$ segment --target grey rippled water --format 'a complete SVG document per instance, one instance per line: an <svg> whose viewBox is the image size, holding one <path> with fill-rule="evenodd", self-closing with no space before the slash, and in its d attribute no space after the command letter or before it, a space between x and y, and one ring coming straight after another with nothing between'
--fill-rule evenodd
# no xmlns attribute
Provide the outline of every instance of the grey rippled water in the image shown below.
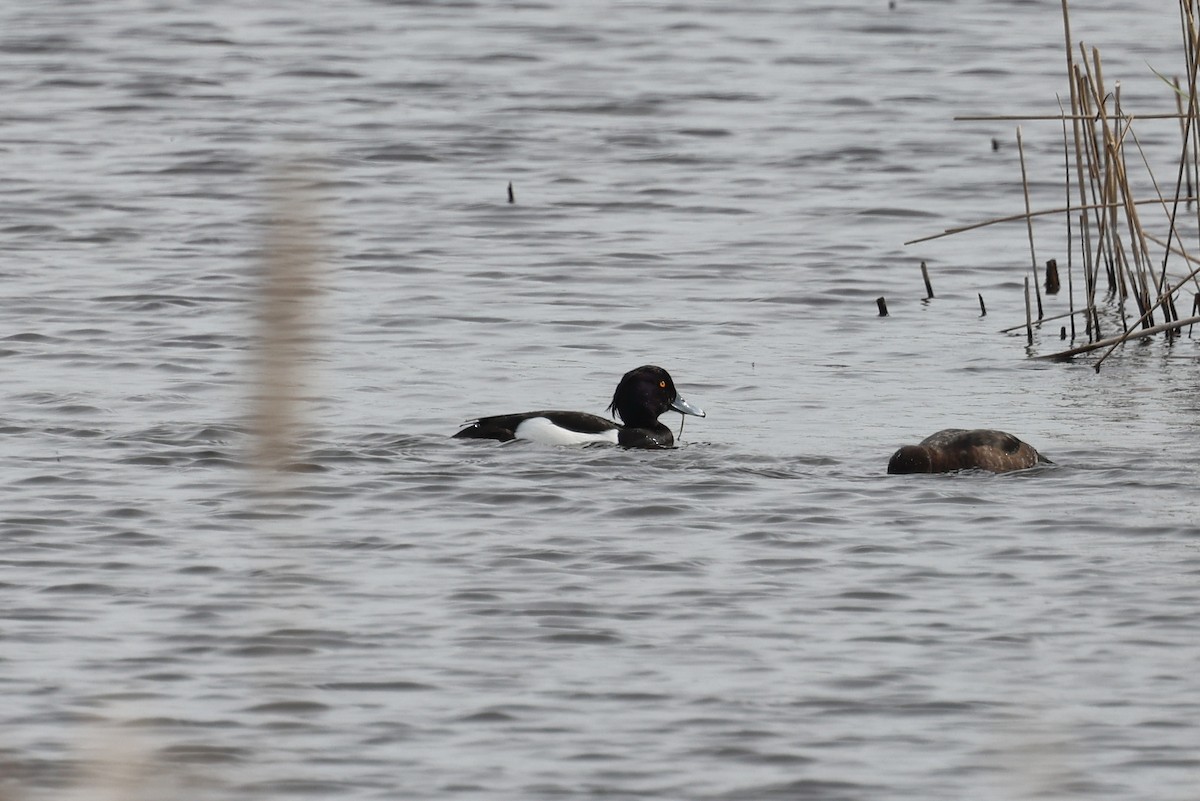
<svg viewBox="0 0 1200 801"><path fill-rule="evenodd" d="M1200 776L1200 524L1195 339L1129 346L1105 367L1027 361L1023 333L997 333L1023 319L1024 229L1003 226L905 248L904 241L1023 208L1012 122L952 121L955 115L1058 112L1063 44L1059 3L969 0L732 3L266 2L258 4L80 0L0 8L0 260L3 385L0 592L0 796L6 799L174 798L1075 799L1193 799ZM659 453L456 441L447 436L470 416L552 406L601 412L619 375L641 363L661 363L708 418L688 418L679 449ZM253 415L263 376L264 264L316 263L293 373L305 386L286 472L263 476ZM1107 0L1074 11L1075 37L1100 47L1127 109L1174 109L1152 70L1181 72L1174 4ZM886 476L887 455L941 427L985 425L1014 430L1057 463L1017 475ZM1059 205L1060 127L1031 121L1023 129L1037 206ZM1171 161L1176 123L1142 122L1149 157ZM1061 233L1038 221L1041 255L1063 258ZM917 264L928 260L938 297L926 303ZM1060 347L1048 329L1032 351Z"/></svg>

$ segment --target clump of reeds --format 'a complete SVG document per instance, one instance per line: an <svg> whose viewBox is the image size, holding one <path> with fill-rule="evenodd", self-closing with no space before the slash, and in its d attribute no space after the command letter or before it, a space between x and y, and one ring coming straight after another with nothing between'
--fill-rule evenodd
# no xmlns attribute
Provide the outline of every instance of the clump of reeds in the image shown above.
<svg viewBox="0 0 1200 801"><path fill-rule="evenodd" d="M1178 0L1186 80L1163 81L1175 98L1175 113L1134 115L1122 107L1120 82L1106 83L1099 50L1072 43L1069 0L1061 0L1070 104L1056 117L1016 116L960 117L975 120L1018 120L1049 119L1062 120L1067 201L1064 207L1034 211L1030 202L1021 128L1016 129L1025 196L1025 213L945 231L943 236L997 223L1025 220L1031 257L1032 285L1037 295L1038 324L1050 320L1043 313L1032 221L1039 216L1058 215L1066 222L1068 247L1066 272L1069 312L1072 342L1077 338L1076 319L1081 315L1085 343L1041 358L1062 358L1108 346L1096 369L1118 345L1132 336L1142 337L1161 332L1175 332L1200 320L1200 316L1180 318L1175 300L1190 281L1199 289L1200 260L1189 253L1180 235L1184 213L1200 213L1192 188L1200 185L1195 154L1200 146L1196 79L1200 62L1200 0ZM1134 122L1177 119L1183 136L1171 186L1164 191L1138 138ZM1114 306L1119 313L1120 334L1106 337L1102 332L1101 305ZM1153 197L1137 197L1131 185L1131 173L1148 177L1154 189ZM1077 307L1073 271L1082 270L1082 296ZM1053 286L1058 283L1056 263ZM1137 315L1126 310L1131 303ZM1185 267L1172 269L1181 260Z"/></svg>

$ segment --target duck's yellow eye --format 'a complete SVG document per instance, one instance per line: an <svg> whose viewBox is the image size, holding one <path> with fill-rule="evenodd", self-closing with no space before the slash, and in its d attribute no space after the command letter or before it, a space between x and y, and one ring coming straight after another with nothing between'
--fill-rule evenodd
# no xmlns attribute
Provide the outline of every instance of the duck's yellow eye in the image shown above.
<svg viewBox="0 0 1200 801"><path fill-rule="evenodd" d="M659 384L660 388L666 388L667 384L665 380L660 380Z"/></svg>

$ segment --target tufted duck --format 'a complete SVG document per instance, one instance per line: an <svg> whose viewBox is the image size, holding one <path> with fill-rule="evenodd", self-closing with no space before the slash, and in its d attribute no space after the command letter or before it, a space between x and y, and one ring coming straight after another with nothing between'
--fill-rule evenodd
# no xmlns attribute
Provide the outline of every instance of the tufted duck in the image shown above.
<svg viewBox="0 0 1200 801"><path fill-rule="evenodd" d="M671 448L675 443L670 429L657 420L660 415L671 409L685 415L706 416L703 411L684 400L677 392L671 377L662 367L646 365L626 373L619 382L608 409L621 419L623 424L592 414L569 411L538 411L478 418L452 436L456 438L476 438L506 441L517 439L531 440L547 444L569 445L599 442L634 448Z"/></svg>

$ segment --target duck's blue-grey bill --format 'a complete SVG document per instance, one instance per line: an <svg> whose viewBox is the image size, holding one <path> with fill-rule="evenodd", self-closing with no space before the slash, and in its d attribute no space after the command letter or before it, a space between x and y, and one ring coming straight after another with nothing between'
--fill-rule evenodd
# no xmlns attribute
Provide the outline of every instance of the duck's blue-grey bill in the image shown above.
<svg viewBox="0 0 1200 801"><path fill-rule="evenodd" d="M702 417L706 416L705 412L701 409L690 404L682 396L677 396L671 404L672 409L682 414Z"/></svg>

